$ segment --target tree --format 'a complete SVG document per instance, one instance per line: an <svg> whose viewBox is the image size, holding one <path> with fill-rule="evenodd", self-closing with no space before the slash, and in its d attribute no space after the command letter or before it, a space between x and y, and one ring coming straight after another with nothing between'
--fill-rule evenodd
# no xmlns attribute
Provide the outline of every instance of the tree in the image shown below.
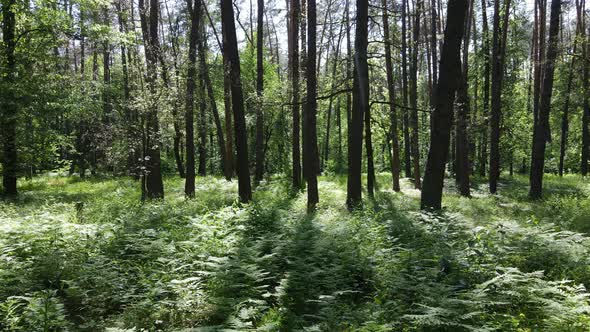
<svg viewBox="0 0 590 332"><path fill-rule="evenodd" d="M425 171L423 187L421 195L421 209L441 209L441 204L445 165L448 155L453 114L453 103L458 85L458 78L460 74L460 47L463 36L468 6L468 0L449 0L447 10L447 21L441 55L439 80L437 85L435 97L436 105L432 115L432 126L433 130L431 134L430 145Z"/></svg>
<svg viewBox="0 0 590 332"><path fill-rule="evenodd" d="M468 13L465 21L463 47L462 64L462 69L460 75L460 82L457 91L457 110L456 133L456 179L459 186L459 191L462 196L470 197L470 182L469 175L470 171L469 162L469 143L467 127L469 120L469 115L470 103L468 93L469 44L470 36L471 18L473 11L473 0L468 0Z"/></svg>
<svg viewBox="0 0 590 332"><path fill-rule="evenodd" d="M397 129L397 114L395 104L395 91L393 75L393 66L391 56L391 41L390 37L388 13L387 2L386 0L382 0L383 30L385 46L385 57L387 81L388 98L391 126L390 133L390 137L392 144L392 158L391 165L393 191L400 191L399 176L400 170L399 147L399 143Z"/></svg>
<svg viewBox="0 0 590 332"><path fill-rule="evenodd" d="M542 88L539 105L539 109L535 123L533 135L533 141L531 161L530 184L529 196L533 199L538 199L542 197L542 185L544 169L546 143L550 140L550 136L549 119L553 86L554 70L555 60L557 56L558 44L557 46L560 23L561 0L552 0L549 28L549 36L543 72Z"/></svg>
<svg viewBox="0 0 590 332"><path fill-rule="evenodd" d="M510 4L511 0L505 0L503 22L502 27L500 27L500 0L495 0L494 5L493 32L492 69L492 77L491 79L492 91L490 125L490 156L489 187L490 193L495 194L497 190L497 184L500 174L500 122L502 110L501 91L502 93L502 82L504 74L504 67L506 44L506 40L508 25L508 19L510 11Z"/></svg>
<svg viewBox="0 0 590 332"><path fill-rule="evenodd" d="M8 196L17 196L17 176L18 166L16 136L16 130L18 114L18 106L16 101L17 95L16 88L17 70L17 66L15 53L17 44L16 27L16 0L2 0L2 7L3 25L2 27L4 46L4 65L5 71L2 76L5 81L3 85L3 92L4 96L0 100L1 104L1 123L3 143L3 193Z"/></svg>
<svg viewBox="0 0 590 332"><path fill-rule="evenodd" d="M158 115L158 101L153 99L157 98L157 67L159 46L158 33L158 25L159 5L158 0L150 0L149 8L145 8L144 0L139 0L140 19L144 41L145 53L147 69L146 82L152 98L149 102L148 110L145 117L146 129L144 151L145 171L143 176L143 180L145 193L144 198L153 199L160 199L164 197L164 191L161 170L161 162L160 149L161 145Z"/></svg>
<svg viewBox="0 0 590 332"><path fill-rule="evenodd" d="M291 36L290 40L291 44L291 53L289 57L290 63L290 71L292 92L291 90L292 98L291 104L293 121L292 124L292 186L297 189L301 188L301 172L300 125L301 121L300 117L299 94L299 25L300 13L299 0L291 0L290 32Z"/></svg>
<svg viewBox="0 0 590 332"><path fill-rule="evenodd" d="M304 161L305 176L307 184L307 208L309 212L313 211L319 201L317 182L317 171L319 157L317 143L317 130L316 125L317 103L316 52L316 0L308 0L307 7L308 48L307 53L307 65L306 69L307 87L304 134L304 143L306 147L304 151L305 156Z"/></svg>
<svg viewBox="0 0 590 332"><path fill-rule="evenodd" d="M407 0L402 0L401 5L401 23L402 27L401 32L401 54L402 88L403 116L403 132L405 177L411 177L412 172L411 163L409 121L408 96L408 90L407 57L407 29L406 25L407 7Z"/></svg>
<svg viewBox="0 0 590 332"><path fill-rule="evenodd" d="M487 0L482 0L482 51L484 63L483 66L483 83L482 118L479 155L479 175L483 177L486 173L487 153L487 149L489 137L488 136L490 96L490 60L489 37L489 32L487 14Z"/></svg>
<svg viewBox="0 0 590 332"><path fill-rule="evenodd" d="M413 45L412 50L412 59L410 73L410 105L412 109L410 114L409 125L411 129L410 146L412 160L414 183L414 187L417 189L421 189L420 170L419 133L418 122L418 61L420 29L420 16L422 9L422 0L417 0L414 10L414 21L412 37L412 41Z"/></svg>
<svg viewBox="0 0 590 332"><path fill-rule="evenodd" d="M240 66L234 17L233 4L232 0L221 0L221 17L224 28L224 41L223 50L226 54L231 80L231 94L234 124L235 143L237 152L237 166L239 195L241 203L246 203L250 201L252 197L249 169L247 140L246 125L244 111L244 104L242 87L240 70Z"/></svg>
<svg viewBox="0 0 590 332"><path fill-rule="evenodd" d="M256 50L257 54L256 56L257 68L256 91L257 95L256 128L256 157L255 182L258 182L262 180L264 169L264 134L263 101L264 74L263 57L263 27L264 23L263 19L264 13L264 0L258 0L257 32L257 41Z"/></svg>
<svg viewBox="0 0 590 332"><path fill-rule="evenodd" d="M200 0L195 0L194 4L188 0L187 5L191 18L191 22L189 36L188 63L188 68L186 84L185 105L186 147L186 168L185 193L187 197L194 197L195 191L195 155L194 132L194 96L196 85L196 79L197 75L196 66L196 57L200 19Z"/></svg>
<svg viewBox="0 0 590 332"><path fill-rule="evenodd" d="M348 129L348 168L347 191L347 208L352 209L360 206L362 202L361 185L362 150L363 132L363 117L369 106L369 94L368 71L367 55L368 37L368 0L356 0L356 15L355 42L353 86L353 99L351 117L350 123Z"/></svg>
<svg viewBox="0 0 590 332"><path fill-rule="evenodd" d="M586 60L583 65L583 103L582 126L582 138L581 165L580 169L583 176L586 176L588 171L588 163L590 152L590 131L589 127L590 123L590 63ZM585 27L585 23L583 23L581 29L583 33L583 39L584 43L582 47L582 58L585 59L587 58L590 45L588 38L590 34L590 29L586 34Z"/></svg>
<svg viewBox="0 0 590 332"><path fill-rule="evenodd" d="M572 56L570 62L566 85L565 98L563 109L561 125L560 150L558 172L559 176L563 176L564 170L565 155L568 135L569 127L569 109L573 78L574 74L575 56ZM572 54L576 54L577 50L578 40L580 40L581 34L582 14L585 0L576 0L576 7L577 15L576 30L573 42Z"/></svg>

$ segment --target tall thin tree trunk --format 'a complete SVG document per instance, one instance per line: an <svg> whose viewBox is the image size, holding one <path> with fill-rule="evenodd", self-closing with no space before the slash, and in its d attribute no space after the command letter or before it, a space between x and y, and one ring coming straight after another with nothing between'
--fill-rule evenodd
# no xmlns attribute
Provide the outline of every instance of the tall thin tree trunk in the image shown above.
<svg viewBox="0 0 590 332"><path fill-rule="evenodd" d="M6 62L6 71L4 76L8 87L7 91L3 91L4 96L1 111L1 118L3 145L3 193L8 196L17 196L17 173L18 169L16 135L16 129L18 114L17 95L15 85L18 76L17 69L15 52L17 43L16 30L16 0L8 0L3 3L3 40L5 45L4 50Z"/></svg>
<svg viewBox="0 0 590 332"><path fill-rule="evenodd" d="M371 122L371 111L369 106L365 111L364 118L365 140L365 145L367 161L367 193L370 198L374 198L374 191L376 186L376 182L374 162L372 141Z"/></svg>
<svg viewBox="0 0 590 332"><path fill-rule="evenodd" d="M299 74L299 31L300 9L299 0L291 0L291 8L290 25L291 41L290 68L292 95L292 175L292 187L298 189L302 187L301 166L300 133L301 132L300 125L301 121L300 117Z"/></svg>
<svg viewBox="0 0 590 332"><path fill-rule="evenodd" d="M570 97L573 79L575 61L575 57L573 55L570 61L569 71L566 83L566 87L564 105L561 121L560 149L558 172L559 176L563 176L564 170L565 155L566 151L567 140L569 128L569 111ZM579 32L580 16L578 16L578 20L577 24L576 33L573 41L573 45L572 54L576 54L577 48L577 41L579 37Z"/></svg>
<svg viewBox="0 0 590 332"><path fill-rule="evenodd" d="M590 131L589 127L590 123L590 62L586 60L583 64L583 103L582 126L582 140L581 163L581 175L586 176L588 172L588 161L590 153ZM587 60L590 44L588 38L590 35L590 25L587 33L585 30L585 20L582 26L584 43L582 49L582 58Z"/></svg>
<svg viewBox="0 0 590 332"><path fill-rule="evenodd" d="M146 115L146 124L145 167L146 167L144 176L145 188L145 197L149 199L160 199L164 197L163 180L162 182L160 149L161 143L158 115L158 105L157 100L151 100L148 111ZM141 22L144 38L144 44L146 56L147 72L146 81L152 97L157 96L157 67L159 47L158 34L158 29L159 5L158 0L150 0L149 13L149 17L144 4L144 0L139 0Z"/></svg>
<svg viewBox="0 0 590 332"><path fill-rule="evenodd" d="M450 136L453 114L453 102L459 81L457 78L460 74L460 49L468 6L468 0L449 0L447 10L447 21L441 55L439 82L437 86L435 99L437 103L433 113L433 130L431 137L429 152L424 177L424 185L421 195L421 208L441 209L441 204L445 165L449 149Z"/></svg>
<svg viewBox="0 0 590 332"><path fill-rule="evenodd" d="M414 186L417 190L421 188L420 171L420 160L419 143L418 139L419 135L418 118L418 93L417 89L418 71L418 58L419 48L420 26L420 18L422 10L422 0L417 0L414 10L414 21L412 37L412 41L413 45L412 50L412 60L410 72L410 101L412 110L410 114L411 140L411 150L414 182Z"/></svg>
<svg viewBox="0 0 590 332"><path fill-rule="evenodd" d="M404 151L404 155L405 177L412 177L411 163L409 121L408 96L407 59L407 34L406 19L407 13L406 9L408 0L402 0L401 16L402 24L401 43L402 87L403 115L403 131Z"/></svg>
<svg viewBox="0 0 590 332"><path fill-rule="evenodd" d="M304 162L305 174L307 185L307 208L308 212L314 211L319 199L317 180L319 154L317 144L317 130L316 125L317 103L316 52L316 0L308 0L307 16L308 32L308 48L306 73L307 83L307 100L305 112L304 143L306 145Z"/></svg>
<svg viewBox="0 0 590 332"><path fill-rule="evenodd" d="M255 182L257 183L262 180L264 169L264 135L263 90L264 86L263 47L263 29L264 23L263 19L264 13L264 0L257 0L258 4L257 9L258 13L257 22L257 42L256 49L257 53L256 57L257 65L257 73L256 86L257 100L256 123L256 155L255 178Z"/></svg>
<svg viewBox="0 0 590 332"><path fill-rule="evenodd" d="M502 110L501 109L501 95L504 70L505 47L506 37L508 26L508 18L510 11L510 4L511 0L505 0L504 7L504 24L500 28L500 0L496 0L494 4L493 54L492 59L492 94L490 124L490 158L489 187L490 193L495 194L497 191L497 185L500 174L500 122Z"/></svg>
<svg viewBox="0 0 590 332"><path fill-rule="evenodd" d="M347 192L347 208L352 209L360 206L362 202L361 187L362 155L363 129L363 118L369 107L369 94L368 71L367 53L368 39L368 0L356 0L356 19L355 42L354 67L353 82L353 101L351 119L348 131L348 169Z"/></svg>
<svg viewBox="0 0 590 332"><path fill-rule="evenodd" d="M561 0L551 0L551 8L549 32L549 37L543 72L543 78L541 96L537 121L536 120L533 136L533 144L531 160L530 187L529 196L533 199L538 199L542 197L542 184L544 169L546 142L551 141L550 134L549 119L553 86L554 70L554 65L558 50L558 37L560 25L559 18L560 20Z"/></svg>
<svg viewBox="0 0 590 332"><path fill-rule="evenodd" d="M483 88L482 115L481 113L482 120L481 127L479 169L479 175L483 177L486 173L486 166L488 157L487 149L489 137L488 137L490 94L490 60L489 33L487 13L487 0L482 0L482 40L483 38L482 47L482 51L484 63L483 66Z"/></svg>
<svg viewBox="0 0 590 332"><path fill-rule="evenodd" d="M191 5L192 0L188 0L187 2L191 19L191 23L189 35L188 66L185 101L185 108L186 152L186 168L185 195L190 198L195 196L195 156L194 133L194 96L196 85L197 74L196 63L196 57L200 19L200 9L201 1L197 0Z"/></svg>
<svg viewBox="0 0 590 332"><path fill-rule="evenodd" d="M231 76L231 89L232 105L234 120L235 142L237 150L237 168L239 193L240 201L244 203L249 202L252 198L248 158L248 153L246 124L244 110L244 103L241 79L239 57L234 17L233 4L232 0L221 0L221 7L222 24L224 25L224 42L223 51L226 52Z"/></svg>
<svg viewBox="0 0 590 332"><path fill-rule="evenodd" d="M394 191L400 191L399 175L400 171L399 146L397 127L397 113L395 105L395 85L393 75L393 67L391 55L391 43L389 27L389 22L387 2L386 0L382 0L383 30L385 46L385 56L389 109L391 126L390 131L390 137L392 149L391 156L392 187Z"/></svg>
<svg viewBox="0 0 590 332"><path fill-rule="evenodd" d="M467 129L467 125L469 121L469 114L470 106L468 92L468 69L470 32L471 22L471 18L473 11L473 0L468 0L468 12L464 30L463 49L462 68L457 91L457 111L456 134L456 162L457 168L456 177L459 187L459 191L462 196L470 197L469 163L469 142Z"/></svg>
<svg viewBox="0 0 590 332"><path fill-rule="evenodd" d="M233 138L232 110L231 83L229 62L226 53L223 49L225 42L225 27L222 23L222 43L221 47L222 51L223 67L223 83L224 111L225 139L226 146L225 151L225 160L224 175L227 181L231 181L235 168L235 162L233 144L234 139ZM210 16L208 16L212 27L214 28L214 26Z"/></svg>

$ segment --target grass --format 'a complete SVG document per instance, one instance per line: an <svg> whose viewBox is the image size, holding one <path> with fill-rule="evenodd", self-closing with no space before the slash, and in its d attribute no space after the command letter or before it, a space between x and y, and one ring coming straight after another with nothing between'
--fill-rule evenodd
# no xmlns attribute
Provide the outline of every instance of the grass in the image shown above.
<svg viewBox="0 0 590 332"><path fill-rule="evenodd" d="M127 179L88 179L45 177L21 183L19 199L0 203L0 330L17 331L216 331L221 330L304 331L590 331L590 303L585 286L590 285L590 209L588 180L572 176L545 176L546 198L542 201L528 201L526 179L518 176L502 180L499 196L487 196L484 182L475 178L473 199L459 197L449 182L440 214L419 213L419 192L412 189L409 181L403 180L401 194L388 190L390 179L385 173L377 175L381 187L374 200L366 200L364 209L351 214L345 209L346 181L341 177L320 177L320 202L316 214L305 214L305 193L291 192L288 180L275 176L256 188L253 202L245 207L237 203L237 184L216 177L198 178L196 199L184 200L182 179L170 178L165 180L166 200L141 204L137 182Z"/></svg>

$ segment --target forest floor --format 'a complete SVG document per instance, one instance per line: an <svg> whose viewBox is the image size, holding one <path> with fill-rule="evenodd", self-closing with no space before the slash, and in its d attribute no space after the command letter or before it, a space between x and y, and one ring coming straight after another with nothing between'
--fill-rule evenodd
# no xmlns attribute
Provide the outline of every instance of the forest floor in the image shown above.
<svg viewBox="0 0 590 332"><path fill-rule="evenodd" d="M502 178L498 196L487 195L485 183L475 181L473 199L461 198L451 188L443 197L444 210L436 215L419 212L419 194L405 178L401 194L390 191L390 177L385 174L377 176L381 189L373 199L365 199L365 209L350 214L345 208L346 184L345 177L320 177L320 203L314 215L305 214L305 193L292 193L286 179L276 177L262 183L255 191L253 202L245 207L236 203L237 181L230 182L214 177L198 178L196 199L185 200L182 179L168 178L165 182L166 200L140 204L138 183L129 179L80 179L48 176L22 182L18 200L0 202L0 331L217 331L221 330L304 331L590 331L590 295L584 286L590 286L590 183L586 178L545 176L546 199L534 203L527 199L527 178L520 176Z"/></svg>

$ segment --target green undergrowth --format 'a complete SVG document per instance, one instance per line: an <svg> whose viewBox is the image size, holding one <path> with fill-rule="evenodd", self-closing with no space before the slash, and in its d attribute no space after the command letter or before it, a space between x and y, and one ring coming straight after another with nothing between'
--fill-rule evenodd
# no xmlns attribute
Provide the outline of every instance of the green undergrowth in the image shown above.
<svg viewBox="0 0 590 332"><path fill-rule="evenodd" d="M253 203L243 206L236 202L237 183L213 177L198 178L196 199L184 199L182 179L166 179L166 200L140 204L137 182L129 179L88 179L45 177L22 183L18 200L0 202L0 330L18 331L352 331L590 331L590 295L584 286L590 286L590 208L587 179L546 176L546 200L531 203L526 197L526 179L518 177L502 180L499 196L488 196L483 181L475 181L473 199L460 198L450 189L443 200L444 210L435 214L419 212L419 193L404 179L402 194L388 190L390 179L384 174L378 176L380 190L374 199L365 199L364 209L350 213L345 208L346 185L344 177L320 177L320 203L316 213L307 215L305 193L292 191L286 178L271 178L256 188Z"/></svg>

